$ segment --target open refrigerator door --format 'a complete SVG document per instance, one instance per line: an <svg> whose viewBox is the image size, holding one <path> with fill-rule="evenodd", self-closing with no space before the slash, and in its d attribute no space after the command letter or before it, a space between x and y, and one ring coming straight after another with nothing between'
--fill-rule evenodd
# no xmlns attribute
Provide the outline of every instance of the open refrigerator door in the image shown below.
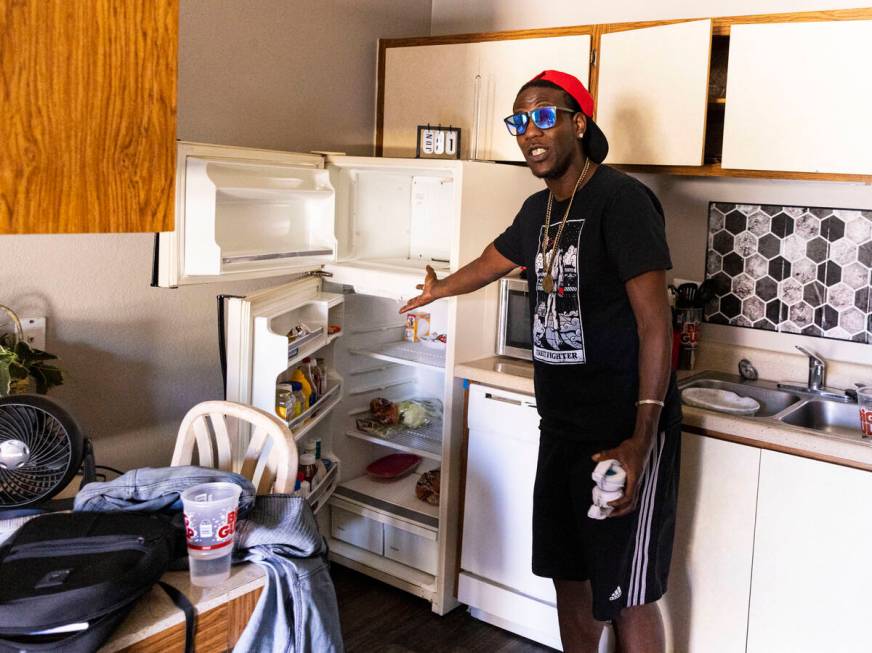
<svg viewBox="0 0 872 653"><path fill-rule="evenodd" d="M522 168L474 162L309 155L180 143L176 231L157 235L155 282L163 286L294 275L294 281L242 297L223 297L227 399L261 408L285 418L300 451L319 451L330 472L307 490L334 560L431 601L434 611L443 614L456 606L457 545L462 471L463 386L453 375L455 359L470 360L494 353L496 318L491 289L435 302L407 321L397 311L417 290L428 264L442 277L474 259L509 223L523 200L540 185ZM405 476L389 479L368 472L369 465L392 453L420 457ZM374 422L379 405L397 412L397 421L386 428ZM245 447L248 434L238 434L239 447Z"/></svg>

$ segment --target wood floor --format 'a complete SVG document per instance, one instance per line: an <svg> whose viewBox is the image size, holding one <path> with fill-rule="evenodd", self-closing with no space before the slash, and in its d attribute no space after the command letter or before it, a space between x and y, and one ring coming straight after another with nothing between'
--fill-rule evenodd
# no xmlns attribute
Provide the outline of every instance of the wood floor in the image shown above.
<svg viewBox="0 0 872 653"><path fill-rule="evenodd" d="M463 606L443 617L433 614L428 602L334 563L331 568L338 599L343 635L347 653L553 653L554 649L540 645L472 618Z"/></svg>

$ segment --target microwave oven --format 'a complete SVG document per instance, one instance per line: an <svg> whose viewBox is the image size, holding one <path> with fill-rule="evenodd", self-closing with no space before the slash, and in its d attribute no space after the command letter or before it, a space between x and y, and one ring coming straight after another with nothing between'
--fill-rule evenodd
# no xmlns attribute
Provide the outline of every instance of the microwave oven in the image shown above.
<svg viewBox="0 0 872 653"><path fill-rule="evenodd" d="M529 302L528 280L513 277L500 279L496 354L526 360L532 360L532 332Z"/></svg>

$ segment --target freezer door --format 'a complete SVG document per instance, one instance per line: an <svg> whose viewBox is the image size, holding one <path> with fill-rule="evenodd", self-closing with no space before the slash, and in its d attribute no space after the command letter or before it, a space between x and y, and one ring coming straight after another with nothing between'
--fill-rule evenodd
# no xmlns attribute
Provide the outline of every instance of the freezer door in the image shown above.
<svg viewBox="0 0 872 653"><path fill-rule="evenodd" d="M335 258L335 194L322 156L179 142L177 159L175 231L158 234L154 285L170 287L186 284L276 276L316 269Z"/></svg>

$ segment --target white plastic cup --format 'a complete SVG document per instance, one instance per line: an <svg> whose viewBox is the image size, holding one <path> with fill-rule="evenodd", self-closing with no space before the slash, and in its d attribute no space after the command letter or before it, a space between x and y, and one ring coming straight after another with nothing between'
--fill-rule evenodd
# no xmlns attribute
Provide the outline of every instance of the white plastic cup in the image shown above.
<svg viewBox="0 0 872 653"><path fill-rule="evenodd" d="M235 484L226 482L215 482L197 485L187 489L181 494L184 516L191 582L195 585L203 587L215 586L224 582L230 576L230 567L241 487Z"/></svg>
<svg viewBox="0 0 872 653"><path fill-rule="evenodd" d="M860 427L862 438L866 440L872 440L872 386L865 386L857 389L857 394L859 413Z"/></svg>

